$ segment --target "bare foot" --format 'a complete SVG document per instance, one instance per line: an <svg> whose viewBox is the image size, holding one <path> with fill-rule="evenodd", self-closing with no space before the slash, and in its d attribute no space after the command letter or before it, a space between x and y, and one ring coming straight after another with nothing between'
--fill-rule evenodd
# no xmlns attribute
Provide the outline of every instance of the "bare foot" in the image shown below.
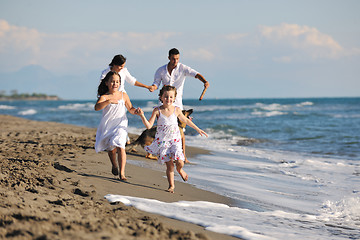
<svg viewBox="0 0 360 240"><path fill-rule="evenodd" d="M179 173L181 177L183 180L184 181L186 182L188 180L188 176L186 172L182 169L181 170Z"/></svg>
<svg viewBox="0 0 360 240"><path fill-rule="evenodd" d="M174 193L174 187L169 187L167 190L167 192L172 193Z"/></svg>
<svg viewBox="0 0 360 240"><path fill-rule="evenodd" d="M157 157L149 153L146 155L146 158L154 160L157 160Z"/></svg>
<svg viewBox="0 0 360 240"><path fill-rule="evenodd" d="M116 176L119 174L118 169L117 167L113 166L112 167L112 174Z"/></svg>
<svg viewBox="0 0 360 240"><path fill-rule="evenodd" d="M120 180L123 181L127 181L127 177L126 179L125 175L120 175Z"/></svg>

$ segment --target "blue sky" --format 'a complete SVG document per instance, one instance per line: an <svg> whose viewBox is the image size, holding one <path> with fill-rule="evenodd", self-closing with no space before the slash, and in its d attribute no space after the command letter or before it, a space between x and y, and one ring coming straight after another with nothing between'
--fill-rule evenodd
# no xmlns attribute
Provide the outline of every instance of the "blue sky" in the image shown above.
<svg viewBox="0 0 360 240"><path fill-rule="evenodd" d="M259 98L360 96L360 1L354 0L337 1L331 0L304 1L280 0L268 1L232 0L216 1L210 0L156 1L92 1L0 0L0 90L17 89L21 92L33 91L54 94L67 99L94 99L100 73L109 63L114 55L121 54L127 57L126 65L133 76L143 83L151 85L156 69L166 63L168 50L173 47L179 48L181 55L180 61L202 73L211 85L205 97L212 98ZM16 73L29 65L38 66L48 71L47 85L41 82L30 73L28 78ZM185 84L184 98L198 98L202 90L202 83L195 79L188 78ZM126 89L132 99L149 99L156 98L155 94L144 89L125 85Z"/></svg>

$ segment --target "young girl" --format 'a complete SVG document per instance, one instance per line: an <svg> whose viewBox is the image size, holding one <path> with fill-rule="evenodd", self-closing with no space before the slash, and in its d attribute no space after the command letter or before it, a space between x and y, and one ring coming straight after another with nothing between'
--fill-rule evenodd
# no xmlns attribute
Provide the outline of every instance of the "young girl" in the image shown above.
<svg viewBox="0 0 360 240"><path fill-rule="evenodd" d="M97 130L95 148L96 152L107 151L112 165L112 173L115 175L119 175L120 179L124 181L127 180L125 176L126 155L125 146L127 139L127 132L128 120L126 116L126 109L132 114L136 114L139 112L132 105L128 96L126 93L118 90L120 86L120 77L118 73L114 72L109 72L101 82L98 88L98 99L95 105L95 111L103 110L102 118ZM120 175L116 160L116 154L118 154L117 158L120 169Z"/></svg>
<svg viewBox="0 0 360 240"><path fill-rule="evenodd" d="M201 135L208 136L204 131L200 129L190 120L183 115L180 108L173 106L177 93L175 87L166 85L160 90L159 98L163 105L154 109L152 115L148 121L144 115L143 111L139 108L139 113L143 122L147 129L150 129L153 125L156 117L157 119L157 129L155 139L151 145L145 147L145 150L150 153L158 156L158 162L162 164L165 163L167 168L166 172L169 184L168 192L174 193L174 165L173 161L175 161L177 170L184 181L188 181L188 176L183 169L185 157L183 153L180 132L178 125L177 118L196 130Z"/></svg>

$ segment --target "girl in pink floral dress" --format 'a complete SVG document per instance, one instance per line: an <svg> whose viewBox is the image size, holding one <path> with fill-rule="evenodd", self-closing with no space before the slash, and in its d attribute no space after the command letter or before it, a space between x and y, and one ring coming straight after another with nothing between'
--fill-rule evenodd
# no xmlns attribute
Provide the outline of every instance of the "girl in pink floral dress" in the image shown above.
<svg viewBox="0 0 360 240"><path fill-rule="evenodd" d="M166 85L160 90L159 98L163 105L154 109L152 115L148 121L144 115L143 111L140 108L140 115L143 122L147 129L150 129L157 118L157 131L155 137L155 139L150 146L146 146L145 150L150 153L158 156L158 162L162 164L165 163L167 168L166 172L169 184L169 187L167 191L173 193L175 188L174 181L174 162L175 162L177 171L185 182L188 180L188 176L183 169L185 158L183 152L180 132L177 121L178 118L197 131L201 135L208 136L204 131L200 129L190 120L183 115L180 108L173 106L176 96L176 88L172 86Z"/></svg>

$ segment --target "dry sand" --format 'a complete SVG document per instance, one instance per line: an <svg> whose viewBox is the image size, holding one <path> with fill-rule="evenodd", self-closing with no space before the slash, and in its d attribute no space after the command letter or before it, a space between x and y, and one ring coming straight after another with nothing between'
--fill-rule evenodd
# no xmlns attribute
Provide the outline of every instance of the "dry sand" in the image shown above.
<svg viewBox="0 0 360 240"><path fill-rule="evenodd" d="M111 204L103 198L107 194L116 194L156 199L167 202L173 202L181 200L201 200L231 204L230 200L226 198L213 193L197 189L188 184L176 182L176 191L173 195L163 190L167 189L167 181L164 177L165 173L127 164L126 168L127 182L121 182L111 174L111 165L106 153L96 154L93 148L95 139L95 129L49 122L42 122L32 121L5 115L0 115L0 165L1 169L0 180L0 239L143 239L238 239L229 236L207 231L196 225L140 211L132 207L128 207L121 203ZM135 154L128 154L128 159L148 161L141 150ZM187 147L187 156L199 153L207 153L203 150Z"/></svg>

